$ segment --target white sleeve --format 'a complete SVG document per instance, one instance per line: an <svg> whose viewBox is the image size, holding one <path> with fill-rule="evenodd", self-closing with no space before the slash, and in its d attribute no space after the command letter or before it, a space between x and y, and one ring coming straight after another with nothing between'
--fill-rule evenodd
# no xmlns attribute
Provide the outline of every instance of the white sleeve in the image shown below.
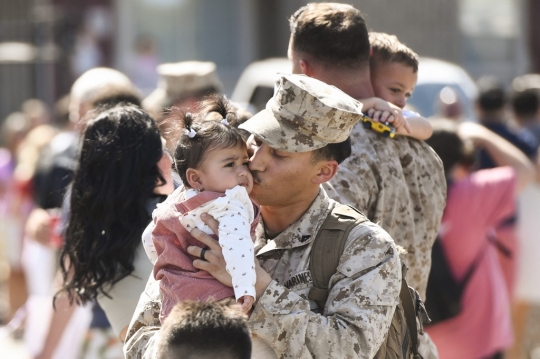
<svg viewBox="0 0 540 359"><path fill-rule="evenodd" d="M254 246L250 235L251 223L253 220L253 206L245 190L242 192L238 192L231 194L227 193L227 202L225 206L221 211L213 213L209 212L215 219L219 221L219 242L222 248L224 258L227 264L226 269L231 274L234 292L237 299L245 295L250 295L256 299L255 290L255 282L256 280L254 258Z"/></svg>

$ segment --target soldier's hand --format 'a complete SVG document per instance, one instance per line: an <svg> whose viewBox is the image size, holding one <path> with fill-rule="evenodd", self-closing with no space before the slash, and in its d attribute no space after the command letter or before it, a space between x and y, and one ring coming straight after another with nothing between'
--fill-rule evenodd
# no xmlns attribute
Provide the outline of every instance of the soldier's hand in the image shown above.
<svg viewBox="0 0 540 359"><path fill-rule="evenodd" d="M218 241L214 239L207 234L195 228L190 232L192 236L201 242L206 248L195 246L189 246L187 250L189 254L200 258L204 248L204 260L198 259L193 262L194 267L198 269L207 271L211 275L223 284L232 288L232 278L226 269L226 263L222 253L222 249ZM257 299L263 295L264 291L268 286L272 280L271 276L261 267L259 262L255 259L256 280L255 287ZM219 221L206 214L200 215L204 223L208 225L217 236L218 233Z"/></svg>
<svg viewBox="0 0 540 359"><path fill-rule="evenodd" d="M202 258L194 261L193 266L198 269L206 271L220 282L227 286L232 287L232 279L226 268L226 263L223 256L221 247L218 241L214 239L209 235L194 227L190 232L193 237L200 241L205 248L194 246L189 246L187 249L188 253L196 257ZM204 213L201 218L212 230L217 236L219 223L212 217ZM202 255L204 251L204 257Z"/></svg>

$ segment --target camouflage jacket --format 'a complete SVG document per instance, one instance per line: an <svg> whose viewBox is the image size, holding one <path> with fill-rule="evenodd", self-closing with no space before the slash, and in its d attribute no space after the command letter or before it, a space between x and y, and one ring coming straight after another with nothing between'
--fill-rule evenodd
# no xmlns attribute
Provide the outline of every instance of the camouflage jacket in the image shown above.
<svg viewBox="0 0 540 359"><path fill-rule="evenodd" d="M341 164L337 173L330 182L323 185L330 197L341 203L352 205L361 211L373 222L378 224L389 233L396 243L406 249L406 254L402 254L401 258L408 267L407 280L409 285L415 288L424 300L431 263L431 248L437 235L446 200L446 182L441 160L425 142L398 135L393 139L386 138L357 124L351 133L352 155Z"/></svg>
<svg viewBox="0 0 540 359"><path fill-rule="evenodd" d="M379 348L389 327L398 300L401 282L401 270L397 250L393 241L385 231L374 223L366 222L356 227L350 232L344 253L338 265L337 272L330 280L330 292L325 309L317 308L316 303L307 299L308 292L313 285L309 269L309 256L312 244L322 223L336 203L328 198L322 189L318 196L303 217L271 241L266 242L262 225L257 228L257 247L263 246L257 254L263 268L272 276L273 280L259 300L249 320L249 324L253 334L267 343L275 350L278 358L372 358Z"/></svg>
<svg viewBox="0 0 540 359"><path fill-rule="evenodd" d="M306 298L312 283L309 268L309 256L311 245L320 226L336 203L328 198L323 189L318 196L302 218L272 240L266 241L262 224L256 230L258 254L262 267L272 276L273 280L256 304L248 322L254 336L272 347L279 358L372 358L379 348L389 327L398 300L401 282L401 269L396 247L389 235L376 224L365 222L351 231L336 274L332 277L330 283L331 290L325 309L317 308L316 303ZM155 345L159 331L159 287L151 277L149 284L138 305L128 332L124 349L127 358L153 358ZM252 356L259 359L263 356ZM263 358L276 357L272 355Z"/></svg>

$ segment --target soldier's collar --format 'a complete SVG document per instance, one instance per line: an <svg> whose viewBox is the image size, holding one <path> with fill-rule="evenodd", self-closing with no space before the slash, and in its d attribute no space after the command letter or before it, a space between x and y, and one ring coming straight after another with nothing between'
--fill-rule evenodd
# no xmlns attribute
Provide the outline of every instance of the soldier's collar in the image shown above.
<svg viewBox="0 0 540 359"><path fill-rule="evenodd" d="M329 212L330 200L322 187L321 187L317 196L311 205L301 218L296 222L290 225L286 230L279 234L272 240L265 237L265 233L263 221L260 222L256 232L258 242L261 240L267 244L257 253L260 254L276 249L289 249L304 246L312 242L315 238L316 234Z"/></svg>
<svg viewBox="0 0 540 359"><path fill-rule="evenodd" d="M272 232L268 231L267 227L264 224L264 220L263 222L264 236L267 241L272 240L280 234L281 233L276 232Z"/></svg>

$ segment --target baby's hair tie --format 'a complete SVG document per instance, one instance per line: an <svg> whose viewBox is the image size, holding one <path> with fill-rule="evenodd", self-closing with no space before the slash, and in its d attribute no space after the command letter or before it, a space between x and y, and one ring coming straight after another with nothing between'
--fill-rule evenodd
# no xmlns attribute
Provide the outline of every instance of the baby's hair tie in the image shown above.
<svg viewBox="0 0 540 359"><path fill-rule="evenodd" d="M194 138L195 137L197 133L192 129L186 129L188 128L184 129L184 133L190 138Z"/></svg>
<svg viewBox="0 0 540 359"><path fill-rule="evenodd" d="M223 118L221 121L221 123L228 126L229 124L227 120L228 119Z"/></svg>

